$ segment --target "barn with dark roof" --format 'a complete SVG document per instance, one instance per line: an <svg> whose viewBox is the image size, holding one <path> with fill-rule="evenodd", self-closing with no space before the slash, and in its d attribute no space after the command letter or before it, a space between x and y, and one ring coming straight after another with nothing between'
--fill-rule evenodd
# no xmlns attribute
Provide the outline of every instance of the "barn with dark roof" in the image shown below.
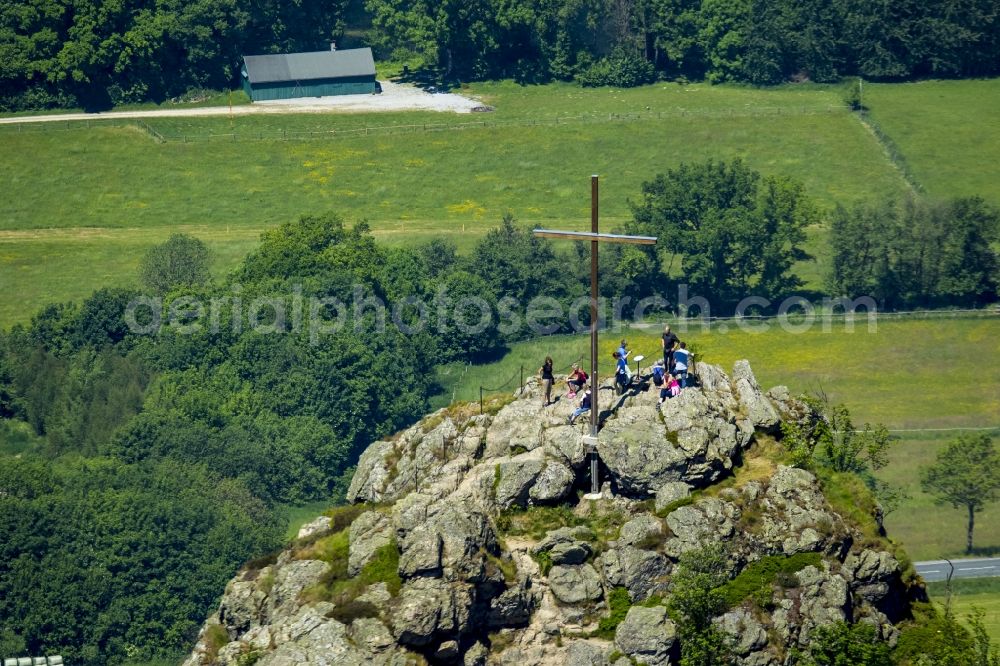
<svg viewBox="0 0 1000 666"><path fill-rule="evenodd" d="M241 72L243 89L253 101L273 100L336 95L374 93L378 91L371 48L352 49L268 55L244 56L244 65Z"/></svg>

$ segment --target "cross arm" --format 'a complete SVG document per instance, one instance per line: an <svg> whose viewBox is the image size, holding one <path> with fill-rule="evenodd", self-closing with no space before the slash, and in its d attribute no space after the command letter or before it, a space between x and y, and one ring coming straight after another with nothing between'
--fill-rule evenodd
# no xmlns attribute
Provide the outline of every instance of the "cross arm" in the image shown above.
<svg viewBox="0 0 1000 666"><path fill-rule="evenodd" d="M542 229L534 229L533 234L538 237L553 238L572 240L651 245L657 243L657 237L613 234L586 232L565 231Z"/></svg>

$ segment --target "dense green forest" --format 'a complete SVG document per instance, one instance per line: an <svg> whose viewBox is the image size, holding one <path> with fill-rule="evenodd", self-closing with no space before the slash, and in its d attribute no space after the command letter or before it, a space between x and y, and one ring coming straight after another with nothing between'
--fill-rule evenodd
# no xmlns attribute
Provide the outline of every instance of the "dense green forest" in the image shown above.
<svg viewBox="0 0 1000 666"><path fill-rule="evenodd" d="M197 628L240 563L280 545L284 530L278 506L341 497L359 454L372 442L413 423L427 411L440 363L494 359L514 340L588 325L589 249L581 243L556 246L506 217L463 258L447 240L398 249L378 245L363 222L348 229L335 215L304 217L266 232L257 248L225 279L212 283L200 241L179 236L150 251L140 268L147 290L101 289L82 302L50 306L0 336L0 653L58 653L87 666L169 654L189 648ZM683 281L725 310L750 293L776 302L801 287L793 271L816 208L795 181L765 177L738 161L683 165L645 183L628 229L665 237L655 251L615 245L602 254L602 296L633 298L624 315L646 295L671 293ZM856 297L860 287L907 301L975 305L997 299L999 213L977 198L934 205L909 201L877 208L840 209L832 233L837 252L830 294ZM942 228L942 235L922 237L920 224Z"/></svg>
<svg viewBox="0 0 1000 666"><path fill-rule="evenodd" d="M500 0L451 0L433 3L409 0L308 0L293 3L238 0L114 0L28 0L0 5L0 111L79 106L90 108L172 98L200 88L221 88L237 84L242 55L320 49L350 33L351 43L372 45L381 59L415 62L443 81L509 78L524 82L577 79L586 85L636 85L656 78L747 82L763 86L790 80L833 81L848 74L881 80L992 75L1000 70L1000 10L992 0L807 1L773 0L564 0L544 3Z"/></svg>
<svg viewBox="0 0 1000 666"><path fill-rule="evenodd" d="M363 224L349 230L330 217L309 217L276 228L227 280L215 285L187 278L201 274L195 247L187 274L165 267L151 282L173 275L161 312L177 316L153 335L139 333L159 312L130 318L129 309L141 292L103 289L81 303L46 307L27 325L0 336L0 653L62 653L73 663L97 665L188 649L204 617L240 563L280 545L284 528L277 516L278 504L341 497L358 454L376 438L388 436L427 413L437 362L496 353L505 340L495 321L475 336L461 323L462 298L476 296L496 304L495 290L530 300L563 272L552 250L509 221L477 247L478 263L458 259L454 247L437 241L411 251L378 247ZM327 304L445 297L460 305L434 314L426 333L406 327L415 315L408 310L387 327L376 305L352 311L351 324L333 331ZM323 321L323 332L296 324L295 300L324 304L322 313L309 309L310 322ZM214 325L196 326L195 303L221 304Z"/></svg>

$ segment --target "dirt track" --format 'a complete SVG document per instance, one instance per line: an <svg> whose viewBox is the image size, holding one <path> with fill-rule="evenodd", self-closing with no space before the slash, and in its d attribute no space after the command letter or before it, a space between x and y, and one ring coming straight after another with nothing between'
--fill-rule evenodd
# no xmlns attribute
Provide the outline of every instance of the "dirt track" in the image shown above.
<svg viewBox="0 0 1000 666"><path fill-rule="evenodd" d="M410 85L382 81L382 94L368 95L351 95L259 102L247 105L215 107L165 109L92 113L76 113L0 118L0 124L46 122L78 120L214 116L262 114L315 113L349 113L416 110L467 113L482 105L479 101L451 93L429 93Z"/></svg>

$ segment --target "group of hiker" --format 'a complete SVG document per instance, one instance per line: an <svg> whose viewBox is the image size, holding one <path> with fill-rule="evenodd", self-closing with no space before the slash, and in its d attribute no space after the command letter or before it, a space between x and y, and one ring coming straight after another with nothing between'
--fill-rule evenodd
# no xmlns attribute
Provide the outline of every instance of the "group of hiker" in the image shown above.
<svg viewBox="0 0 1000 666"><path fill-rule="evenodd" d="M589 375L575 362L566 380L568 390L567 397L572 401L582 390L583 394L575 411L569 418L569 423L572 424L578 416L591 408L591 391L588 385ZM542 400L545 407L552 403L551 395L554 382L553 361L551 357L547 357L539 371L542 382L543 392Z"/></svg>
<svg viewBox="0 0 1000 666"><path fill-rule="evenodd" d="M686 343L681 340L671 330L667 324L661 337L661 343L663 350L663 358L657 360L652 372L652 378L654 385L660 387L660 401L679 395L680 390L687 387L688 377L693 353L687 349Z"/></svg>
<svg viewBox="0 0 1000 666"><path fill-rule="evenodd" d="M672 332L667 324L661 337L662 355L654 364L650 375L652 382L659 390L659 402L678 396L683 388L687 388L689 368L694 354L687 349L687 345ZM573 400L582 392L577 406L567 420L572 425L578 417L591 409L592 400L588 374L575 362L566 380L568 392L566 397ZM632 385L633 375L628 364L628 358L631 353L626 340L622 339L619 347L612 355L616 362L615 383L616 390L620 396ZM539 371L543 389L542 402L546 406L552 403L552 390L555 380L552 357L547 357Z"/></svg>

